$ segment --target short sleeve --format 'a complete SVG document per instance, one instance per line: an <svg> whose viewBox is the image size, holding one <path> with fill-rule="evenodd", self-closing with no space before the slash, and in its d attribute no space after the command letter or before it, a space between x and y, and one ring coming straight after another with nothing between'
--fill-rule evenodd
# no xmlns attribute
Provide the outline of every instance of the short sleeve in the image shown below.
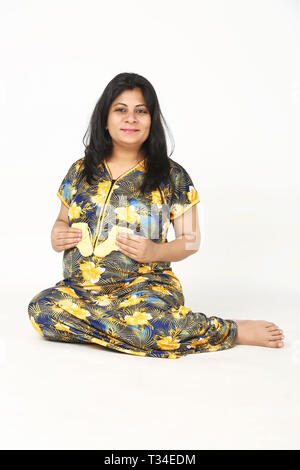
<svg viewBox="0 0 300 470"><path fill-rule="evenodd" d="M72 202L73 198L77 191L76 184L77 176L78 174L79 162L78 160L72 164L69 169L67 173L63 179L59 187L57 194L61 201L69 208Z"/></svg>
<svg viewBox="0 0 300 470"><path fill-rule="evenodd" d="M178 164L171 169L171 177L174 187L172 194L170 208L170 220L174 220L200 201L198 193L194 186L192 179L188 173L181 165Z"/></svg>

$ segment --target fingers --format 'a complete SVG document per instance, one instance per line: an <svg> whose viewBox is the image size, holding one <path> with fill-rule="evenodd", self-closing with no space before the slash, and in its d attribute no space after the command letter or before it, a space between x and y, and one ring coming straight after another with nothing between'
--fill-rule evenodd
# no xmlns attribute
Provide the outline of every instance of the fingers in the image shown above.
<svg viewBox="0 0 300 470"><path fill-rule="evenodd" d="M56 241L57 247L64 250L75 247L81 240L82 238L81 230L77 229L69 228L70 229L60 231L56 236Z"/></svg>
<svg viewBox="0 0 300 470"><path fill-rule="evenodd" d="M68 234L73 235L82 235L82 231L80 229L76 229L70 228L67 230L62 230L60 233Z"/></svg>
<svg viewBox="0 0 300 470"><path fill-rule="evenodd" d="M124 244L126 243L118 242L116 240L116 245L117 245L121 253L125 254L125 255L130 257L134 259L137 256L138 252L134 247Z"/></svg>
<svg viewBox="0 0 300 470"><path fill-rule="evenodd" d="M118 243L116 241L116 244L119 248L121 252L127 255L132 255L136 256L138 252L137 251L135 248L124 245L126 244Z"/></svg>
<svg viewBox="0 0 300 470"><path fill-rule="evenodd" d="M71 228L67 230L62 230L58 232L56 236L58 238L56 239L61 239L70 240L80 238L82 237L82 233L80 229L71 229Z"/></svg>
<svg viewBox="0 0 300 470"><path fill-rule="evenodd" d="M119 232L117 235L116 239L118 240L122 240L126 241L127 240L130 242L135 242L133 243L140 242L144 237L140 236L133 233L129 233Z"/></svg>
<svg viewBox="0 0 300 470"><path fill-rule="evenodd" d="M127 239L127 237L116 237L116 242L117 246L119 246L125 249L131 250L129 249L134 249L135 252L138 247L138 242L135 242L137 241L131 239Z"/></svg>
<svg viewBox="0 0 300 470"><path fill-rule="evenodd" d="M56 236L57 240L61 240L60 241L64 240L68 241L77 240L81 240L82 238L80 234L74 234L76 235L68 234L61 234Z"/></svg>
<svg viewBox="0 0 300 470"><path fill-rule="evenodd" d="M75 242L77 243L64 244L60 246L63 248L63 250L66 250L70 248L74 248L79 242ZM61 245L57 245L59 246Z"/></svg>

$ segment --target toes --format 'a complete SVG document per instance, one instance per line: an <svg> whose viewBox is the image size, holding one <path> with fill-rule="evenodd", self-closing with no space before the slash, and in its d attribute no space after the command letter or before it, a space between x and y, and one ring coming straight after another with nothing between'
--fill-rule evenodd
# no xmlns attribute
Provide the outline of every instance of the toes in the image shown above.
<svg viewBox="0 0 300 470"><path fill-rule="evenodd" d="M269 330L270 329L278 328L279 327L275 324L270 322L268 322L266 326Z"/></svg>
<svg viewBox="0 0 300 470"><path fill-rule="evenodd" d="M279 329L275 327L272 327L267 329L268 334L270 334L279 333L280 331Z"/></svg>
<svg viewBox="0 0 300 470"><path fill-rule="evenodd" d="M276 327L268 327L267 329L268 333L272 333L272 334L274 333L283 334L283 330L278 327L274 326Z"/></svg>
<svg viewBox="0 0 300 470"><path fill-rule="evenodd" d="M269 340L268 345L269 347L278 348L283 347L284 344L283 341L278 340L276 341L272 341L274 340L270 341Z"/></svg>
<svg viewBox="0 0 300 470"><path fill-rule="evenodd" d="M270 337L270 340L273 341L280 341L284 339L285 338L281 335L274 335Z"/></svg>
<svg viewBox="0 0 300 470"><path fill-rule="evenodd" d="M281 330L277 330L269 332L270 335L273 336L279 336L284 337L283 332L282 334Z"/></svg>

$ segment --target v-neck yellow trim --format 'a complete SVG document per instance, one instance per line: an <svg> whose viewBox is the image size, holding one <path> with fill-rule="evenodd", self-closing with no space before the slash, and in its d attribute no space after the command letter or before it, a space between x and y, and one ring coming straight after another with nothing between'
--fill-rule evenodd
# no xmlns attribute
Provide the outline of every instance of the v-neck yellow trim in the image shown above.
<svg viewBox="0 0 300 470"><path fill-rule="evenodd" d="M139 162L133 167L128 170L122 174L116 179L114 180L116 181L123 177L132 171L138 168L142 171L144 171L145 165L145 158ZM110 170L105 159L104 158L104 163L107 170L112 180L113 180Z"/></svg>

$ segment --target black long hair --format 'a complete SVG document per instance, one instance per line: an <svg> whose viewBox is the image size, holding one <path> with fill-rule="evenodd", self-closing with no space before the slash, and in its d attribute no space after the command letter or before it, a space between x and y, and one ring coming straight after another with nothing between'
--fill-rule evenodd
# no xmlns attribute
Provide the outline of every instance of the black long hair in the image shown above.
<svg viewBox="0 0 300 470"><path fill-rule="evenodd" d="M89 185L93 185L97 181L98 167L103 160L111 155L113 148L113 143L106 126L109 109L112 102L125 90L131 90L135 88L140 88L150 112L151 118L151 125L148 138L143 143L140 150L145 157L145 172L143 182L140 188L142 193L160 188L161 183L168 180L172 183L170 179L170 163L168 159L166 138L162 122L164 123L167 130L169 130L165 120L161 112L160 107L156 93L151 83L144 77L135 73L120 73L113 78L108 84L97 102L91 117L88 128L84 136L83 141L85 147L84 168L81 174L82 179L86 175L86 180ZM87 143L85 143L85 139L88 134ZM170 155L172 155L174 148L174 144L173 147Z"/></svg>

